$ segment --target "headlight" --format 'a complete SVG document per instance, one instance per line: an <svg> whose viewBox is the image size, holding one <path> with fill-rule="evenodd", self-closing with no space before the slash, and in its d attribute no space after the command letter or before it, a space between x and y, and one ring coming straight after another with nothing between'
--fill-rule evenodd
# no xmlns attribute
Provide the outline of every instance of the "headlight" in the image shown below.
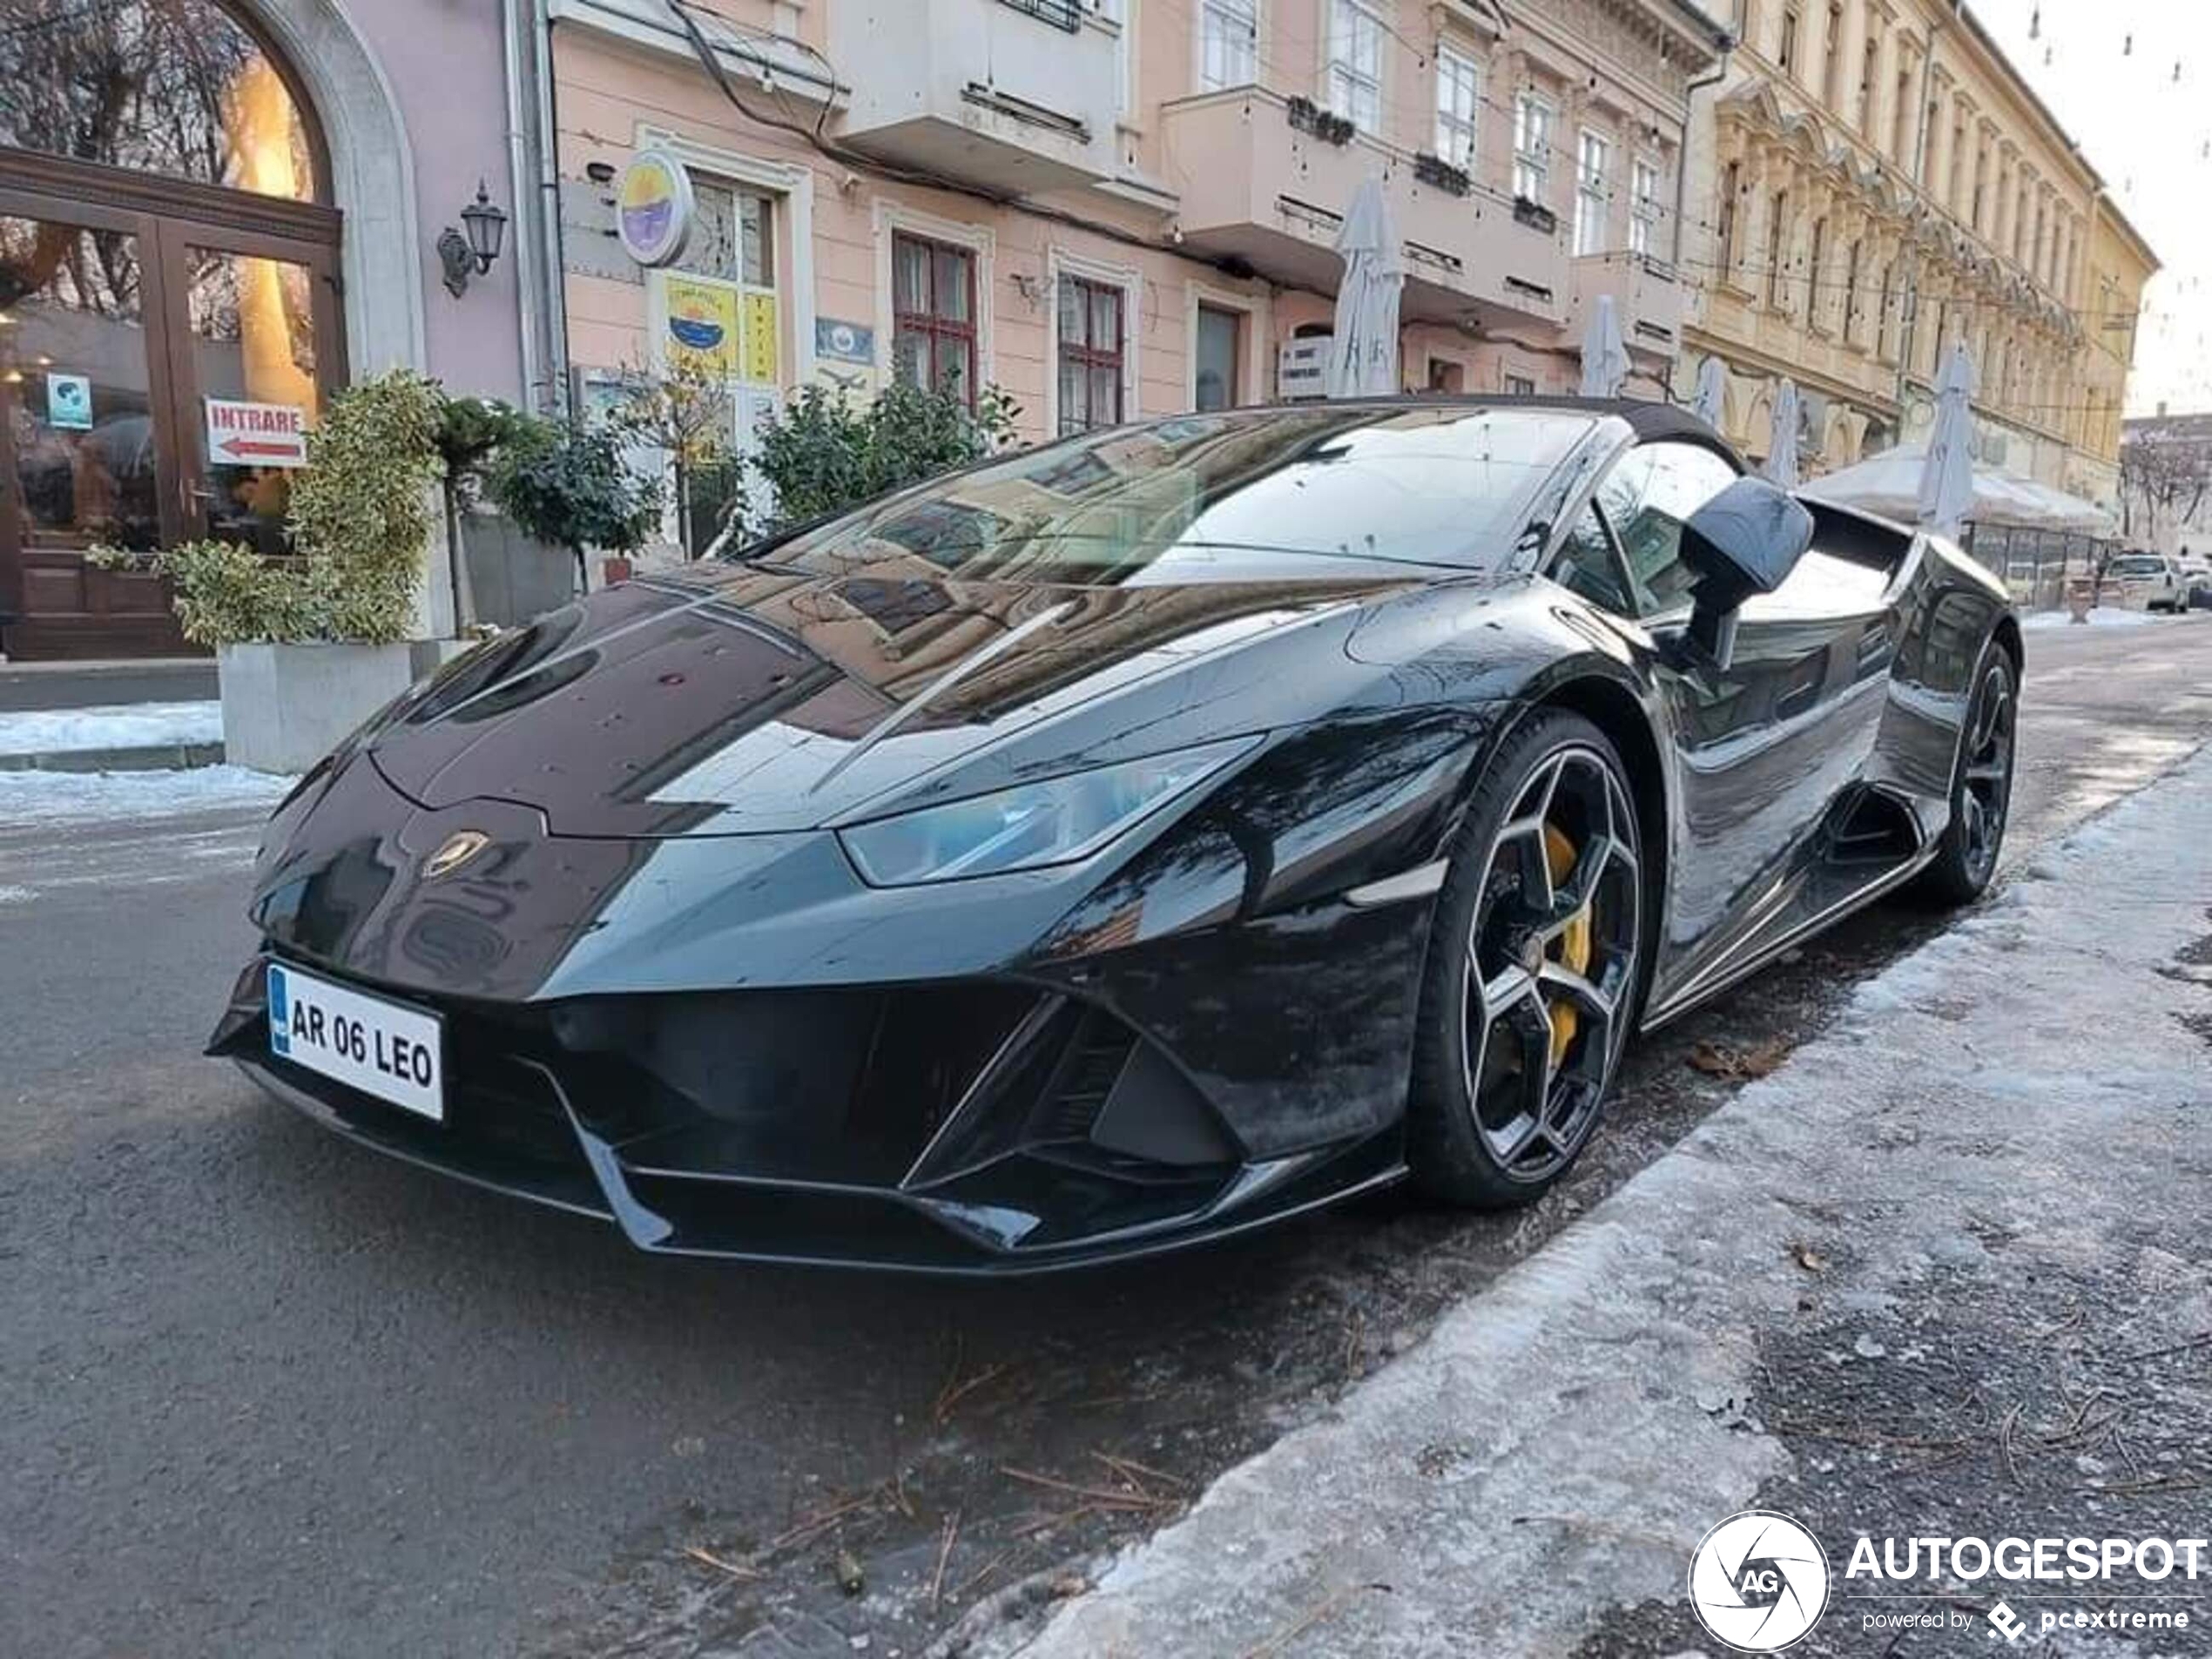
<svg viewBox="0 0 2212 1659"><path fill-rule="evenodd" d="M1160 807L1255 747L1262 738L1253 735L1078 772L840 830L840 840L865 880L875 887L896 887L1012 872L1077 860L1096 851Z"/></svg>

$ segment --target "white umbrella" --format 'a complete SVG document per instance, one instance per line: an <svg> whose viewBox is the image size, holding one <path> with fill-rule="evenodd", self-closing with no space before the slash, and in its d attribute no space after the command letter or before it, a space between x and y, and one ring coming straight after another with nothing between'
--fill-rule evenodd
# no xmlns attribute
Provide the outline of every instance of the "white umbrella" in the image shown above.
<svg viewBox="0 0 2212 1659"><path fill-rule="evenodd" d="M1581 396L1608 400L1617 397L1631 368L1619 322L1615 299L1611 294L1599 295L1588 320L1581 349Z"/></svg>
<svg viewBox="0 0 2212 1659"><path fill-rule="evenodd" d="M1700 365L1691 408L1696 416L1717 431L1723 429L1725 416L1726 373L1724 366L1717 356L1709 354Z"/></svg>
<svg viewBox="0 0 2212 1659"><path fill-rule="evenodd" d="M1784 378L1780 383L1773 400L1771 429L1768 457L1764 469L1764 477L1783 489L1794 489L1799 482L1798 431L1800 418L1800 396L1793 381Z"/></svg>
<svg viewBox="0 0 2212 1659"><path fill-rule="evenodd" d="M1972 401L1978 381L1972 359L1963 345L1955 347L1938 382L1936 411L1919 488L1916 516L1918 523L1949 537L1957 537L1973 507L1975 487L1972 454L1973 427Z"/></svg>
<svg viewBox="0 0 2212 1659"><path fill-rule="evenodd" d="M1333 337L1325 388L1329 398L1343 398L1390 395L1399 391L1399 324L1400 293L1405 273L1401 252L1380 179L1370 177L1357 188L1335 244L1345 265L1337 300Z"/></svg>

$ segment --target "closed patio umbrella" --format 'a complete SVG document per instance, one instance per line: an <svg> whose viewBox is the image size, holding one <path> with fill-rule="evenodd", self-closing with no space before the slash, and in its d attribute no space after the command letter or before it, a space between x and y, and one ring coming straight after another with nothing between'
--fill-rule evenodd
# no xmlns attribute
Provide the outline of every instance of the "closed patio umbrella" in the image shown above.
<svg viewBox="0 0 2212 1659"><path fill-rule="evenodd" d="M1357 188L1335 243L1345 266L1337 298L1333 337L1325 383L1326 395L1332 399L1388 395L1399 391L1399 316L1405 265L1380 179L1371 176Z"/></svg>
<svg viewBox="0 0 2212 1659"><path fill-rule="evenodd" d="M1608 400L1617 397L1631 368L1613 295L1599 295L1588 320L1581 349L1581 396Z"/></svg>
<svg viewBox="0 0 2212 1659"><path fill-rule="evenodd" d="M1957 346L1947 361L1938 382L1936 412L1920 478L1917 508L1917 523L1946 536L1957 538L1973 507L1975 489L1973 459L1973 399L1978 377L1971 357L1963 346Z"/></svg>
<svg viewBox="0 0 2212 1659"><path fill-rule="evenodd" d="M1718 356L1708 355L1700 366L1691 409L1696 417L1717 431L1723 428L1725 415L1726 370Z"/></svg>
<svg viewBox="0 0 2212 1659"><path fill-rule="evenodd" d="M1797 441L1801 406L1799 394L1792 380L1783 379L1773 400L1770 448L1763 475L1771 482L1784 489L1795 489L1798 484L1800 470Z"/></svg>

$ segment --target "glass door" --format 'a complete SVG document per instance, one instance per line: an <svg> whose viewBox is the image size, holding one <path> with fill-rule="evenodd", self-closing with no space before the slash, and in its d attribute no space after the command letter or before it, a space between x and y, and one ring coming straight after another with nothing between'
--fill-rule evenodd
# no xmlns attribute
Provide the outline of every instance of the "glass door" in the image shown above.
<svg viewBox="0 0 2212 1659"><path fill-rule="evenodd" d="M182 648L164 583L141 573L92 567L83 556L98 544L143 551L172 538L179 526L173 419L163 335L160 273L145 221L91 207L70 219L6 211L14 204L0 197L0 638L10 656L136 654Z"/></svg>
<svg viewBox="0 0 2212 1659"><path fill-rule="evenodd" d="M165 222L161 228L165 276L176 296L170 352L184 483L180 501L185 535L238 542L272 556L290 551L284 527L293 475L305 462L306 435L318 418L333 372L337 324L329 251L312 245Z"/></svg>

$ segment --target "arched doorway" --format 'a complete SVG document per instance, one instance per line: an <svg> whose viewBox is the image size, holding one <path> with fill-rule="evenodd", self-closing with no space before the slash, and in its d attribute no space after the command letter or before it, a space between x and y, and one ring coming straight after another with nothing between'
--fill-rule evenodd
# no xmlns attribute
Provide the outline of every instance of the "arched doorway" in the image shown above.
<svg viewBox="0 0 2212 1659"><path fill-rule="evenodd" d="M279 552L298 438L343 374L344 334L339 305L340 213L328 204L328 152L300 82L271 44L238 12L213 0L0 0L0 648L13 658L149 655L183 647L163 584L140 574L92 567L84 554L98 544L138 549L210 536Z"/></svg>

